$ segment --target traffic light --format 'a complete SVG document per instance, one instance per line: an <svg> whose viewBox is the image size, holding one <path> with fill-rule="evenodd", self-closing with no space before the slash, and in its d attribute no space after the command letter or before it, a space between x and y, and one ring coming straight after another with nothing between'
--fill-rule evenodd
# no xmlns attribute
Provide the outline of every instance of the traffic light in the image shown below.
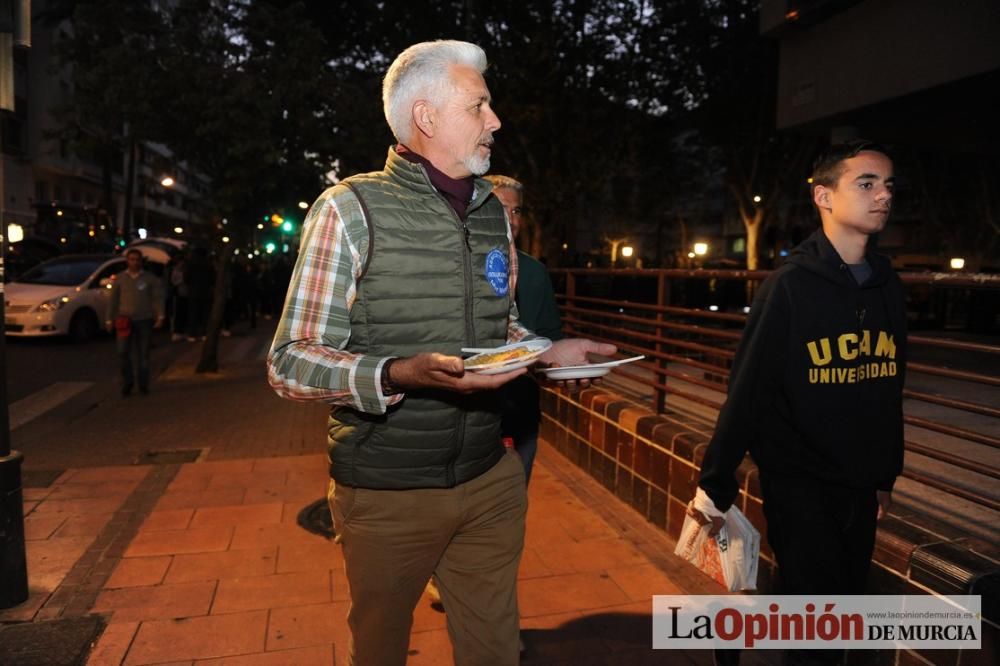
<svg viewBox="0 0 1000 666"><path fill-rule="evenodd" d="M281 225L281 228L284 233L291 233L294 228L292 221L285 219Z"/></svg>

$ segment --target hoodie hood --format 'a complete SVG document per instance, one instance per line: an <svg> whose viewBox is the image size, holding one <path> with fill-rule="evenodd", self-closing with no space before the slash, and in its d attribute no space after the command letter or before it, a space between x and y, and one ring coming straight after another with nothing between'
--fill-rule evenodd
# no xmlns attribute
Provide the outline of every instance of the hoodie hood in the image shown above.
<svg viewBox="0 0 1000 666"><path fill-rule="evenodd" d="M822 276L829 281L848 287L857 286L846 264L821 228L792 250L788 262ZM865 281L863 288L872 288L881 286L887 281L892 271L891 264L887 258L871 251L870 246L865 253L865 259L872 270L872 275Z"/></svg>

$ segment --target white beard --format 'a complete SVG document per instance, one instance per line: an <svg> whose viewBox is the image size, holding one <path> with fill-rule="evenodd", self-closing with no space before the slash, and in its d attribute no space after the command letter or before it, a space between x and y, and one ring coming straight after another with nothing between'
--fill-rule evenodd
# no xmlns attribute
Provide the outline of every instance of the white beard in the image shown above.
<svg viewBox="0 0 1000 666"><path fill-rule="evenodd" d="M490 167L490 157L480 158L475 155L471 155L463 160L463 163L470 172L471 173L476 176L481 176L488 172Z"/></svg>

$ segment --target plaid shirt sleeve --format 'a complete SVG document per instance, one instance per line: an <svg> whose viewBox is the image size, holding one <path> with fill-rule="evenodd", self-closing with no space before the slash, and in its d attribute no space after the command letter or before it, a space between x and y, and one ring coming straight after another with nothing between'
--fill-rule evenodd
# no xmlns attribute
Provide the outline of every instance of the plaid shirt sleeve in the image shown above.
<svg viewBox="0 0 1000 666"><path fill-rule="evenodd" d="M377 357L345 351L351 335L350 312L357 295L357 279L361 274L368 251L368 227L356 197L345 187L335 187L326 191L312 207L305 221L299 255L290 283L285 305L267 361L269 383L281 397L301 401L319 401L334 405L348 406L363 412L381 415L391 405L403 399L403 394L383 395L381 389L381 369L389 357Z"/></svg>

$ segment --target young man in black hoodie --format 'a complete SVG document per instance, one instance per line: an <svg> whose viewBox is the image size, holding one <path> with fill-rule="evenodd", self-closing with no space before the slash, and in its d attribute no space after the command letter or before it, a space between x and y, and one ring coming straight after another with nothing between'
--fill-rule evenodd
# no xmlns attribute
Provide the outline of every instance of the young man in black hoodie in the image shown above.
<svg viewBox="0 0 1000 666"><path fill-rule="evenodd" d="M728 396L704 459L699 485L720 514L730 507L739 493L734 473L748 450L759 468L768 540L778 561L778 590L782 594L863 594L879 518L888 510L894 481L902 469L903 447L902 399L906 344L905 316L901 284L887 258L870 250L869 238L884 229L893 199L893 163L880 146L869 142L859 141L833 146L814 163L811 192L823 226L793 251L788 261L759 287L732 369Z"/></svg>

